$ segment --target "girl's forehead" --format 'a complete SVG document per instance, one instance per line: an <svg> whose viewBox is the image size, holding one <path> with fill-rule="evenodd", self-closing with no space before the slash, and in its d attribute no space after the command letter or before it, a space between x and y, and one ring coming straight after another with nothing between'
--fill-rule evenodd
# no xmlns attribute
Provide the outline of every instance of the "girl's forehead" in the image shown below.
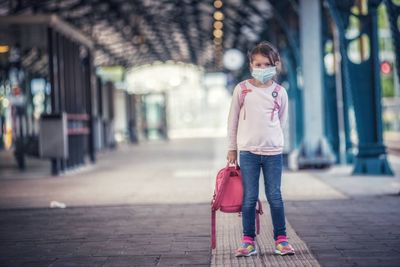
<svg viewBox="0 0 400 267"><path fill-rule="evenodd" d="M252 62L255 63L253 62L262 63L271 63L268 57L265 56L261 54L254 54L252 57Z"/></svg>

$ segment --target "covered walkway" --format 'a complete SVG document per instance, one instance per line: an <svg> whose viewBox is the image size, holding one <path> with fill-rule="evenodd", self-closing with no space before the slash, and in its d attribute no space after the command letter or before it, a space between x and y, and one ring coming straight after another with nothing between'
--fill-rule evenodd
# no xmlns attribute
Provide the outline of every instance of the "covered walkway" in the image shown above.
<svg viewBox="0 0 400 267"><path fill-rule="evenodd" d="M343 267L350 266L400 266L400 0L181 0L64 0L0 0L0 266L303 266ZM217 171L226 165L226 125L233 89L238 82L251 78L247 52L261 41L268 41L279 50L282 67L273 79L284 87L288 96L288 126L282 130L284 139L284 172L282 186L289 238L296 251L294 256L282 257L273 255L272 229L268 205L262 192L265 213L262 218L262 231L257 241L260 252L256 257L237 259L233 254L241 239L241 218L234 214L217 214L217 249L210 250L210 203ZM282 100L282 95L273 91L271 97Z"/></svg>
<svg viewBox="0 0 400 267"><path fill-rule="evenodd" d="M352 164L355 174L380 175L394 175L386 156L388 146L390 151L398 149L400 125L399 118L400 38L399 22L400 6L398 0L294 1L240 0L184 1L180 3L172 1L135 0L127 2L112 0L24 1L2 0L0 6L0 150L12 150L19 169L26 170L27 158L32 157L50 160L52 174L57 175L95 161L98 151L113 149L122 141L136 143L148 139L165 139L182 135L182 130L194 135L207 132L204 127L212 125L221 137L221 123L226 117L223 103L227 102L235 84L249 77L248 62L245 54L258 43L264 40L270 41L280 52L283 67L275 79L287 89L289 100L289 126L285 134L287 163L292 170L300 168L328 167L335 164ZM49 126L56 122L59 127ZM45 142L51 137L54 142Z"/></svg>

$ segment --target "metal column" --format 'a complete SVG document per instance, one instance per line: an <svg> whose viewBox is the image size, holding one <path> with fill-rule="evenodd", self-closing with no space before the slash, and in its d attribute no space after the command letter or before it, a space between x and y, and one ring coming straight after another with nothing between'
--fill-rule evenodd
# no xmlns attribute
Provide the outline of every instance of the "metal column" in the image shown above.
<svg viewBox="0 0 400 267"><path fill-rule="evenodd" d="M333 154L324 134L324 113L322 93L323 84L322 79L323 74L322 57L321 19L321 9L319 1L309 0L300 0L300 21L302 61L302 68L304 83L303 89L304 117L304 139L300 151L298 161L299 167L323 167L328 166L334 163L335 159Z"/></svg>
<svg viewBox="0 0 400 267"><path fill-rule="evenodd" d="M357 124L358 140L358 153L355 158L353 174L394 175L386 158L386 150L383 143L382 130L381 87L380 83L379 60L379 51L377 17L377 8L382 0L364 1L357 2L365 7L359 6L360 14L355 14L350 11L355 2L350 0L338 2L333 0L329 0L329 6L339 31L341 43L345 52L341 54L343 61L343 78L351 90ZM349 43L361 37L361 35L365 35L369 37L369 44L365 49L369 48L369 58L362 54L360 63L353 63L348 56ZM350 15L355 16L359 19L360 25L360 35L351 39L345 39L345 31L349 24L349 19Z"/></svg>

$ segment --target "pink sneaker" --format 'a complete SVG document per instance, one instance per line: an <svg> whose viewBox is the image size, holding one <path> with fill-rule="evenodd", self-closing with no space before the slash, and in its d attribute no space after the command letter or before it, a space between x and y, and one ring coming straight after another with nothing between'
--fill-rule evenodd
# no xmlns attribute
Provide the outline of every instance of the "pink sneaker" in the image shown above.
<svg viewBox="0 0 400 267"><path fill-rule="evenodd" d="M275 253L282 256L287 255L294 255L295 253L294 249L293 248L289 243L286 236L280 235L282 236L278 236L277 240L275 242Z"/></svg>
<svg viewBox="0 0 400 267"><path fill-rule="evenodd" d="M248 257L254 255L258 254L257 253L256 247L254 243L253 244L249 243L242 243L242 245L236 250L235 255L237 257L243 257L241 256Z"/></svg>
<svg viewBox="0 0 400 267"><path fill-rule="evenodd" d="M253 237L248 236L244 236L242 242L241 246L236 250L235 255L236 257L240 257L243 256L248 257L254 255L258 254L257 253L255 242Z"/></svg>

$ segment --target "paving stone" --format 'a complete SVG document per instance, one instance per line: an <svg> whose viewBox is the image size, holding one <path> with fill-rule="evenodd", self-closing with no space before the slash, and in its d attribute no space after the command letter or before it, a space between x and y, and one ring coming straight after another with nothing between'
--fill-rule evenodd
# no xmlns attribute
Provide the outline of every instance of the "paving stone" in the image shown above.
<svg viewBox="0 0 400 267"><path fill-rule="evenodd" d="M161 256L153 256L149 255L143 256L133 256L129 255L131 256L118 256L108 257L108 258L102 266L105 267L114 267L139 266L155 266L159 263L160 257Z"/></svg>
<svg viewBox="0 0 400 267"><path fill-rule="evenodd" d="M70 257L65 257L59 258L51 264L50 263L49 267L72 267L95 266L99 266L103 265L106 261L108 257L102 257L82 256L74 256Z"/></svg>
<svg viewBox="0 0 400 267"><path fill-rule="evenodd" d="M21 267L19 266L28 267L48 266L51 265L55 260L56 259L46 260L34 260L30 259L25 261L23 260L8 262L2 262L0 265L2 267Z"/></svg>
<svg viewBox="0 0 400 267"><path fill-rule="evenodd" d="M169 267L171 266L194 265L196 264L201 265L209 265L210 263L209 251L206 251L208 252L204 254L198 253L200 254L187 255L184 257L178 254L179 255L166 255L161 256L160 260L157 266Z"/></svg>

